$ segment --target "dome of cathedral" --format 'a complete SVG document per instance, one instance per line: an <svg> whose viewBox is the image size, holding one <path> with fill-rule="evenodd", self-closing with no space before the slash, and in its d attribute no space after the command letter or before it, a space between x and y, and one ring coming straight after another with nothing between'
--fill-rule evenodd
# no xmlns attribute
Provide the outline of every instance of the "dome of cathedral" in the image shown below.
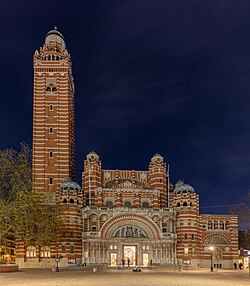
<svg viewBox="0 0 250 286"><path fill-rule="evenodd" d="M185 184L182 180L180 180L176 183L174 191L175 194L192 193L196 193L195 192L194 188L190 185L189 184Z"/></svg>
<svg viewBox="0 0 250 286"><path fill-rule="evenodd" d="M54 29L50 30L46 35L47 38L49 35L55 35L60 36L64 41L64 36L59 32L56 26L55 25Z"/></svg>
<svg viewBox="0 0 250 286"><path fill-rule="evenodd" d="M79 184L73 181L69 178L65 178L60 187L62 189L73 189L71 188L75 189L80 190L81 188Z"/></svg>
<svg viewBox="0 0 250 286"><path fill-rule="evenodd" d="M164 160L164 159L160 154L156 153L151 159L152 162L159 161L163 162Z"/></svg>

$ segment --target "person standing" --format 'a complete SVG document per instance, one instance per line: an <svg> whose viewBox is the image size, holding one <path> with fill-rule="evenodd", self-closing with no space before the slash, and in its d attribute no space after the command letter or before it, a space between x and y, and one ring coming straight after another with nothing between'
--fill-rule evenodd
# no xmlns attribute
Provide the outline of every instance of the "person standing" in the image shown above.
<svg viewBox="0 0 250 286"><path fill-rule="evenodd" d="M130 260L128 256L127 260L128 268L130 265Z"/></svg>
<svg viewBox="0 0 250 286"><path fill-rule="evenodd" d="M123 267L125 266L125 259L123 257L122 260L121 259Z"/></svg>

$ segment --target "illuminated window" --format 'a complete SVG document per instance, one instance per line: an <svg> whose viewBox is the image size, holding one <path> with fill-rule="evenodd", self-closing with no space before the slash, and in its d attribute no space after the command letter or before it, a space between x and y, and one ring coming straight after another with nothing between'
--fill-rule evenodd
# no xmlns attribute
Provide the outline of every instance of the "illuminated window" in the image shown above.
<svg viewBox="0 0 250 286"><path fill-rule="evenodd" d="M184 254L188 254L189 250L188 247L184 247Z"/></svg>
<svg viewBox="0 0 250 286"><path fill-rule="evenodd" d="M50 258L50 247L48 246L43 246L41 249L41 257L44 258Z"/></svg>
<svg viewBox="0 0 250 286"><path fill-rule="evenodd" d="M35 258L36 256L36 247L34 246L30 246L28 247L27 248L26 253L26 257L29 258Z"/></svg>

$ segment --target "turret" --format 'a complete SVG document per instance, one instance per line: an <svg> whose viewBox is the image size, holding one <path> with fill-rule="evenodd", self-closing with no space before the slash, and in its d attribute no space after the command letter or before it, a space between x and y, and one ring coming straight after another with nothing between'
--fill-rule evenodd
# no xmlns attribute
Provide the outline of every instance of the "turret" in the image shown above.
<svg viewBox="0 0 250 286"><path fill-rule="evenodd" d="M198 239L199 231L198 233L199 225L199 197L192 186L184 183L184 182L180 180L176 183L173 195L173 205L177 212L177 223L176 228L178 236L177 237L177 258L180 263L184 260L190 260L194 261L196 259L198 262L198 256L200 252L200 245L198 244L199 238Z"/></svg>
<svg viewBox="0 0 250 286"><path fill-rule="evenodd" d="M96 205L96 194L97 188L101 188L101 175L102 175L101 171L102 167L101 162L98 155L93 151L87 155L87 159L85 160L84 161L84 171L82 174L82 180L83 188L85 196L85 204L90 206L92 205Z"/></svg>
<svg viewBox="0 0 250 286"><path fill-rule="evenodd" d="M164 158L159 154L155 154L152 158L149 167L149 183L152 188L155 189L159 190L160 194L160 198L159 207L167 207L167 197L166 193L167 185L167 181L166 183L167 178L166 163L164 162Z"/></svg>

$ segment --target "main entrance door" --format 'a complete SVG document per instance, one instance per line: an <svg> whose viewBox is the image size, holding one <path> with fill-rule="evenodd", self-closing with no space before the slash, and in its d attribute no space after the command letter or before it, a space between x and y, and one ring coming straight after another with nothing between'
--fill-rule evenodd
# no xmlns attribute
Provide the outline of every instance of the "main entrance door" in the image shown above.
<svg viewBox="0 0 250 286"><path fill-rule="evenodd" d="M124 245L123 248L123 256L125 260L125 263L127 266L129 261L129 265L134 266L137 264L137 259L136 246L130 245Z"/></svg>

